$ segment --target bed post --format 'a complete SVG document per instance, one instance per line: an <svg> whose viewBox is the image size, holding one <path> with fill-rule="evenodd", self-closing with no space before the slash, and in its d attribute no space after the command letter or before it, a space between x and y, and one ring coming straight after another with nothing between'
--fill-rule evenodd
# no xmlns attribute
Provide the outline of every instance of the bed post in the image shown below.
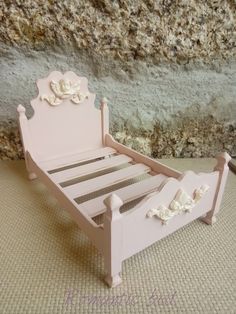
<svg viewBox="0 0 236 314"><path fill-rule="evenodd" d="M115 194L112 194L104 200L104 204L106 205L107 209L104 215L104 243L105 247L104 254L104 260L105 266L107 273L105 280L110 287L114 287L118 285L122 282L120 275L122 264L122 240L123 242L122 235L122 216L119 211L120 208L123 204L122 200Z"/></svg>
<svg viewBox="0 0 236 314"><path fill-rule="evenodd" d="M27 159L27 155L26 153L27 151L32 152L31 146L31 142L30 137L28 126L28 120L25 114L25 107L20 104L19 106L18 104L17 110L19 114L19 119L21 138L23 146L25 161L27 171L28 171L30 181L31 180L37 178L35 174L30 170L30 167Z"/></svg>
<svg viewBox="0 0 236 314"><path fill-rule="evenodd" d="M102 140L104 147L105 145L105 135L109 133L109 110L107 104L107 100L104 96L101 100L100 105L101 112L102 126Z"/></svg>
<svg viewBox="0 0 236 314"><path fill-rule="evenodd" d="M216 157L217 161L217 165L215 166L214 171L219 171L218 185L217 186L212 208L206 215L206 216L202 218L202 221L206 223L212 225L215 221L216 223L216 215L219 211L221 202L227 178L229 169L228 167L228 163L231 159L230 155L225 152L220 154Z"/></svg>

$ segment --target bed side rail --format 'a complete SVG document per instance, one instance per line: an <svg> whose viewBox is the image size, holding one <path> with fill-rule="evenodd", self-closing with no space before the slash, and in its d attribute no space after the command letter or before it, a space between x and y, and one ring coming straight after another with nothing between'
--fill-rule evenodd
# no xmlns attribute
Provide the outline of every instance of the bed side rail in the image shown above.
<svg viewBox="0 0 236 314"><path fill-rule="evenodd" d="M143 163L150 167L153 171L157 173L161 173L169 177L179 178L181 174L181 172L164 165L156 160L155 160L144 155L115 141L113 137L109 134L106 134L105 139L105 145L113 148L116 149L119 153L128 155L129 156L134 159L137 163Z"/></svg>

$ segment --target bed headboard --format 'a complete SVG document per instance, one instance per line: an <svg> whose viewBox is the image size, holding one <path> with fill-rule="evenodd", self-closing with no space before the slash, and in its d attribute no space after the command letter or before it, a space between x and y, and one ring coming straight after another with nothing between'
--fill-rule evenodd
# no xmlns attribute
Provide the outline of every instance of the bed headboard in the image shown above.
<svg viewBox="0 0 236 314"><path fill-rule="evenodd" d="M29 151L39 160L45 160L56 157L102 147L104 135L108 132L108 110L105 102L101 101L101 110L95 108L94 104L95 98L95 94L89 92L87 78L83 77L79 77L74 73L70 71L63 74L54 70L48 77L37 80L37 85L39 93L37 97L31 101L31 105L34 111L34 115L28 120L25 115L25 108L19 104L18 108L21 134L25 151Z"/></svg>

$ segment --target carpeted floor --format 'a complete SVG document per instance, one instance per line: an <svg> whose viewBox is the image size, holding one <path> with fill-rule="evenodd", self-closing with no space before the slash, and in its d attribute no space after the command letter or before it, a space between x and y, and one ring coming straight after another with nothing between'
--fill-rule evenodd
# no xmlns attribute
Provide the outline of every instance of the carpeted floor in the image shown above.
<svg viewBox="0 0 236 314"><path fill-rule="evenodd" d="M0 162L0 313L128 313L236 313L236 175L230 173L218 220L214 226L209 226L198 220L192 223L127 260L123 264L122 285L110 290L102 280L104 276L103 259L83 233L38 180L28 182L23 161L11 162ZM162 162L181 170L192 169L198 171L212 170L215 160L203 159L185 159L183 160L166 160Z"/></svg>

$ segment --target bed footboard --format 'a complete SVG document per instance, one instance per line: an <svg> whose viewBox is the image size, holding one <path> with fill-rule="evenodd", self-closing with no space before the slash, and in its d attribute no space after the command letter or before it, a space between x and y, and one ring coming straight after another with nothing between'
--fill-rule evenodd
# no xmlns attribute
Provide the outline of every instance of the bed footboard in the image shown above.
<svg viewBox="0 0 236 314"><path fill-rule="evenodd" d="M106 280L109 286L115 286L121 282L120 274L122 261L126 259L171 233L194 220L205 215L204 221L207 223L212 223L212 218L218 212L227 176L228 169L227 165L230 158L228 154L222 154L217 157L218 162L213 172L209 173L201 173L197 174L191 171L185 172L179 179L169 178L164 181L157 191L146 196L140 203L130 210L124 213L120 214L119 208L123 205L122 201L118 196L114 194L108 197L105 201L107 208L104 220L105 252L105 263L108 273Z"/></svg>
<svg viewBox="0 0 236 314"><path fill-rule="evenodd" d="M192 221L208 212L212 207L216 190L219 173L215 172L208 174L197 175L191 171L187 171L180 180L172 178L166 179L158 191L148 195L135 207L129 211L123 214L123 220L122 218L124 244L122 257L125 259L142 250L158 240L164 237Z"/></svg>

